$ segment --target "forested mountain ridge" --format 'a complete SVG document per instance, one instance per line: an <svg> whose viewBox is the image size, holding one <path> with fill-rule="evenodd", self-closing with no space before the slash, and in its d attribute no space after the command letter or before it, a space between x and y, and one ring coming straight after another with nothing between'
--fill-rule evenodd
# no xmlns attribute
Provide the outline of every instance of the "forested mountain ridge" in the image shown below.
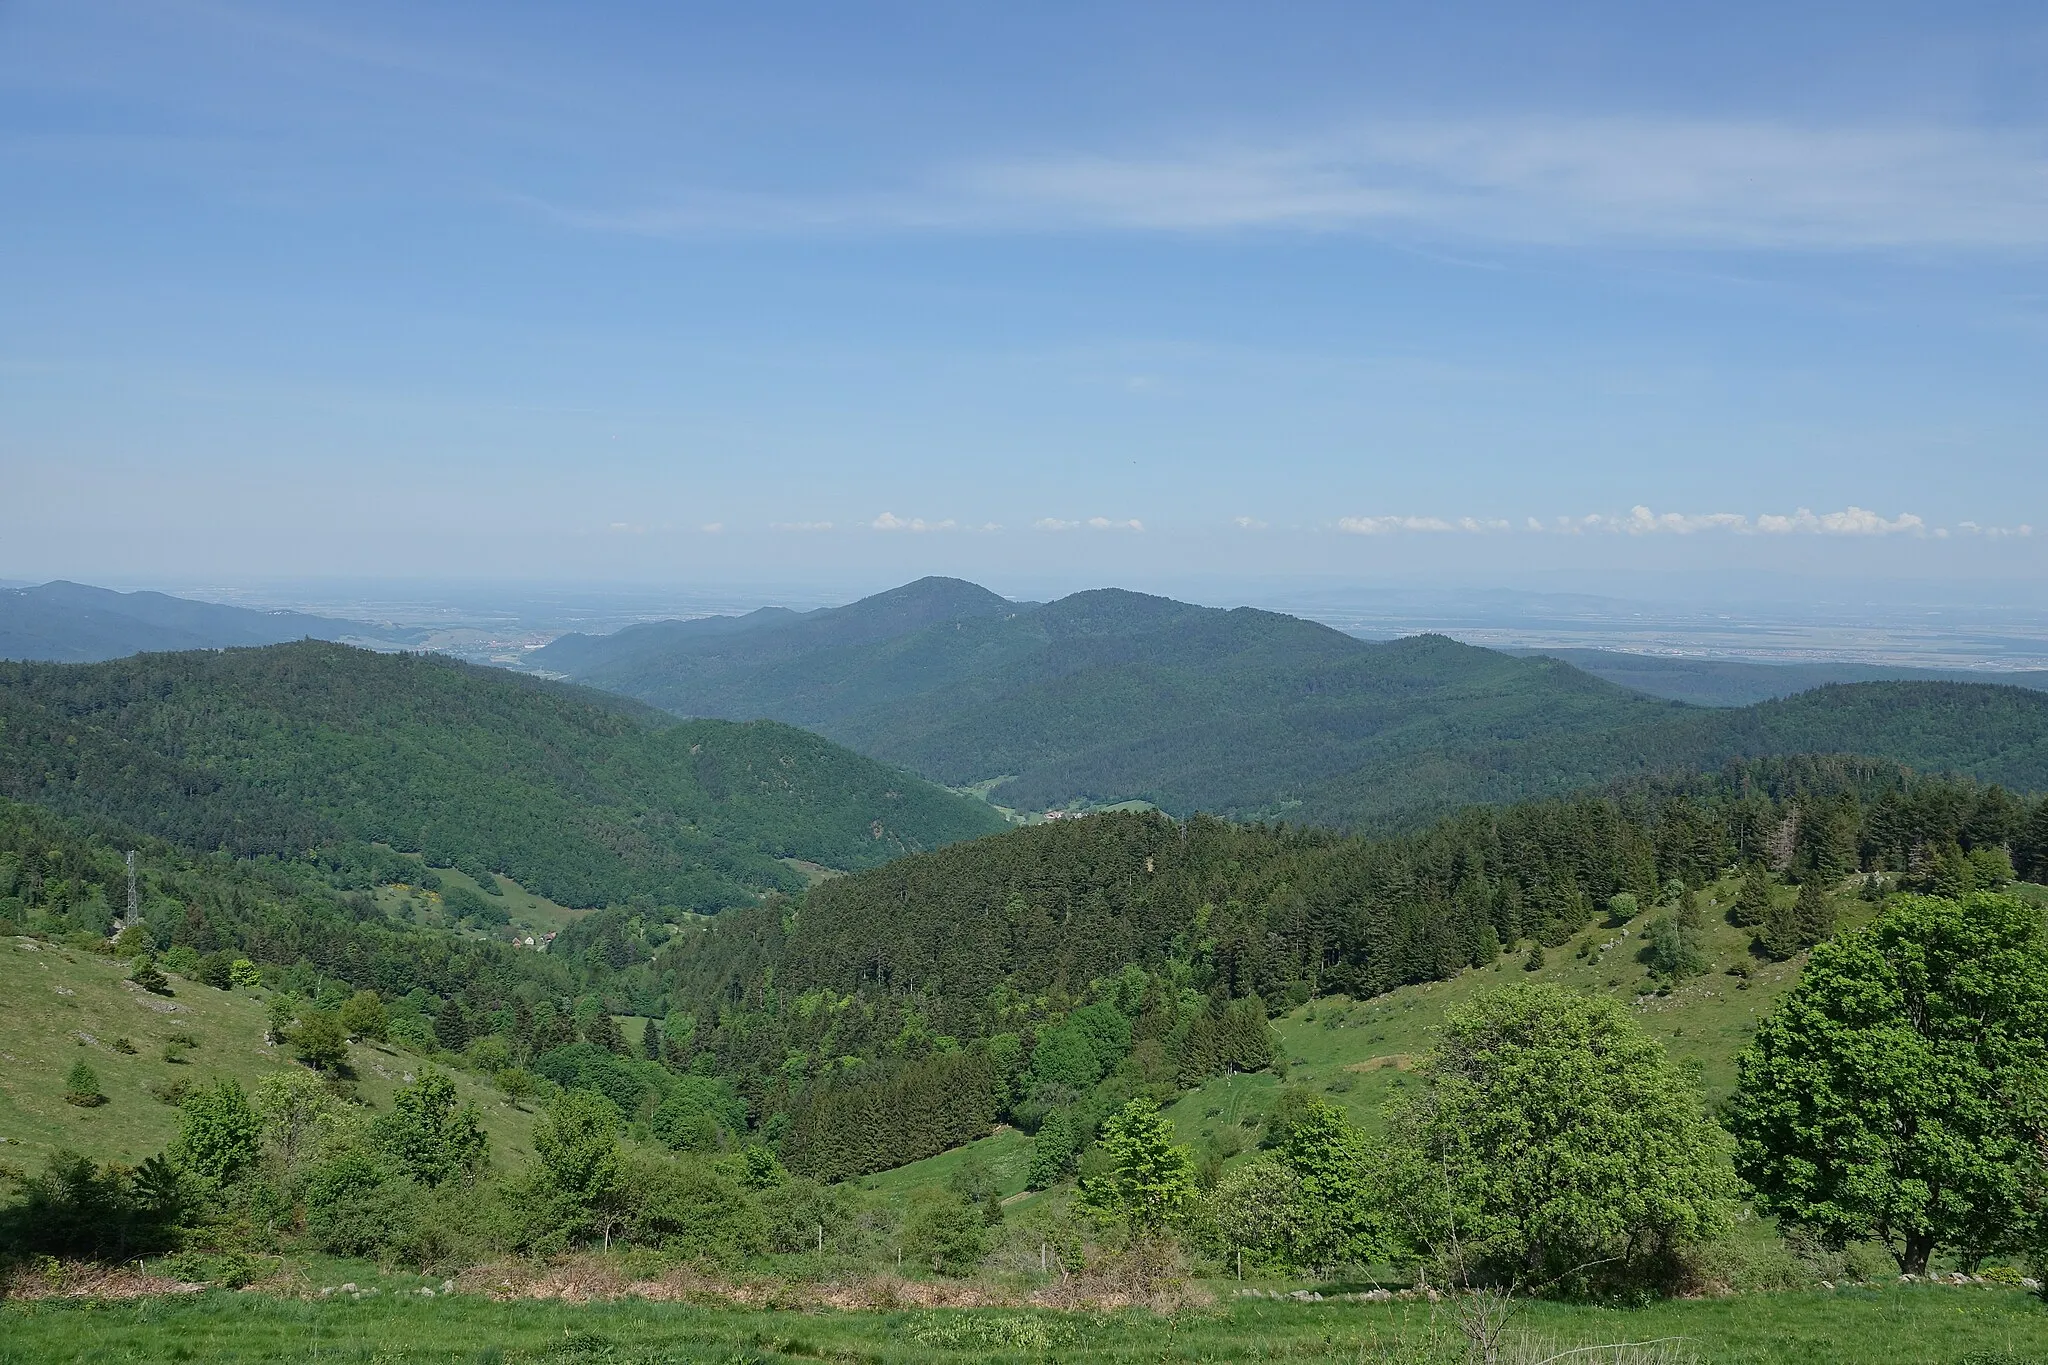
<svg viewBox="0 0 2048 1365"><path fill-rule="evenodd" d="M0 793L66 813L106 817L189 848L287 856L350 841L387 843L443 865L470 859L568 905L597 905L639 897L666 906L704 911L751 901L758 891L802 886L782 857L849 869L1002 827L993 811L805 732L775 723L685 722L614 696L422 655L387 655L309 641L254 650L149 655L94 665L0 664Z"/></svg>
<svg viewBox="0 0 2048 1365"><path fill-rule="evenodd" d="M1638 773L1786 752L1866 752L2027 788L2048 785L2048 695L1973 684L1866 684L1733 711L1707 711L1649 698L1547 657L1515 657L1428 635L1375 644L1280 612L1207 608L1112 588L1079 593L1048 604L1008 603L969 584L929 578L857 604L743 632L698 633L686 649L601 651L589 640L583 680L686 714L783 719L956 788L991 782L990 799L1022 809L1142 798L1180 816L1196 811L1358 828L1407 827L1470 802L1505 802L1552 795Z"/></svg>
<svg viewBox="0 0 2048 1365"><path fill-rule="evenodd" d="M671 648L688 648L716 637L791 623L804 613L770 605L735 617L717 616L640 623L603 636L574 633L559 636L531 657L548 674L568 676L623 659L656 654Z"/></svg>
<svg viewBox="0 0 2048 1365"><path fill-rule="evenodd" d="M1015 604L979 586L957 579L929 577L836 608L798 613L770 607L738 617L652 623L605 636L568 635L531 655L532 665L639 698L679 713L754 718L724 709L713 699L725 685L754 686L744 680L754 671L825 652L852 650L959 621L1011 614L1032 604ZM743 712L748 703L735 699Z"/></svg>
<svg viewBox="0 0 2048 1365"><path fill-rule="evenodd" d="M2048 800L2016 799L1998 787L1920 777L1894 763L1827 755L1736 764L1714 774L1640 780L1607 794L1467 810L1409 836L1378 838L1117 811L1048 824L923 854L810 889L798 904L744 908L674 937L648 962L625 969L693 1019L683 1057L733 1080L761 1114L789 1113L793 1162L837 1175L930 1154L957 1139L946 1127L887 1119L918 1086L942 1087L964 1109L1034 1126L1053 1108L1072 1107L1081 1131L1107 1110L1086 1097L1099 1080L1109 1100L1140 1086L1186 1086L1256 1049L1232 1002L1279 1009L1330 993L1365 998L1492 963L1517 942L1562 945L1614 905L1683 907L1684 893L1744 866L1826 896L1859 871L1954 893L2024 875L2048 878ZM1121 1041L1079 1087L1036 1062L1047 1036L1099 1006L1115 1009ZM1748 922L1780 957L1826 932L1819 923L1767 921L1794 908L1790 892L1776 891Z"/></svg>
<svg viewBox="0 0 2048 1365"><path fill-rule="evenodd" d="M34 586L0 590L0 659L94 662L141 652L258 646L306 638L330 640L361 639L393 644L417 643L423 636L419 631L287 611L262 611L147 592L124 593L60 580Z"/></svg>

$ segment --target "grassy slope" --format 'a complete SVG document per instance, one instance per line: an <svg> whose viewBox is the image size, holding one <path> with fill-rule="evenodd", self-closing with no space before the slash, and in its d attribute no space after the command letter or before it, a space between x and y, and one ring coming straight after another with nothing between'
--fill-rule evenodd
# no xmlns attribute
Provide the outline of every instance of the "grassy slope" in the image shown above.
<svg viewBox="0 0 2048 1365"><path fill-rule="evenodd" d="M508 924L484 930L463 928L441 908L446 893L456 888L471 889L484 896L480 882L453 868L440 868L435 873L442 883L441 893L431 893L396 884L376 886L372 894L379 905L392 917L454 933L503 939L521 935L558 932L589 912L564 906L531 891L509 877L492 874L501 894L486 901L507 911Z"/></svg>
<svg viewBox="0 0 2048 1365"><path fill-rule="evenodd" d="M233 1077L252 1088L262 1077L295 1067L286 1051L263 1042L268 992L247 990L224 992L172 976L175 995L167 1000L128 987L125 965L113 959L24 938L0 939L0 999L8 1003L0 1038L0 1161L34 1171L51 1150L68 1147L102 1160L136 1161L162 1149L177 1132L177 1112L148 1094L145 1085ZM527 1160L534 1117L464 1072L451 1072L459 1092L481 1108L496 1160L515 1162ZM385 1109L395 1088L423 1065L419 1057L358 1044L350 1050L360 1094L374 1109ZM96 1070L109 1103L95 1108L77 1108L64 1101L65 1074L81 1058ZM182 1065L164 1061L164 1047L171 1035L184 1032L200 1042ZM127 1037L138 1050L130 1057L110 1046L117 1037Z"/></svg>
<svg viewBox="0 0 2048 1365"><path fill-rule="evenodd" d="M1606 993L1633 1003L1639 1022L1679 1060L1698 1063L1710 1105L1733 1091L1734 1063L1762 1015L1795 981L1803 957L1772 964L1750 953L1751 931L1729 925L1724 917L1737 889L1731 880L1708 889L1703 947L1709 970L1666 996L1656 996L1647 968L1637 960L1646 926L1661 912L1646 911L1622 928L1593 927L1558 948L1545 950L1546 966L1526 972L1519 953L1446 981L1407 986L1368 1002L1331 998L1298 1008L1274 1022L1290 1064L1288 1081L1321 1091L1369 1128L1377 1128L1383 1104L1408 1084L1406 1071L1430 1048L1445 1011L1483 991L1516 981L1540 981ZM1240 1118L1269 1108L1280 1082L1269 1073L1216 1078L1180 1099L1169 1111L1183 1140L1204 1140ZM1844 926L1867 919L1874 907L1847 896L1836 904ZM1750 966L1750 985L1744 990L1725 968L1740 963ZM1596 946L1592 959L1577 956L1585 943Z"/></svg>
<svg viewBox="0 0 2048 1365"><path fill-rule="evenodd" d="M1278 1360L1359 1365L1448 1365L1463 1358L1455 1328L1429 1303L1302 1303L1242 1299L1179 1314L913 1310L819 1313L628 1301L616 1303L498 1302L466 1294L448 1297L389 1294L362 1300L309 1301L216 1290L208 1294L127 1304L57 1303L0 1306L0 1365L198 1359L232 1365L272 1361L521 1362L716 1363L811 1359L909 1365L973 1360L1008 1365L1042 1361L1113 1362ZM1522 1320L1533 1337L1551 1349L1604 1342L1665 1340L1668 1351L1622 1354L1626 1361L1710 1362L1714 1365L1946 1365L1980 1352L2032 1363L2048 1351L2048 1315L2020 1291L1915 1287L1664 1302L1633 1310L1537 1303ZM1570 1361L1614 1361L1613 1353L1584 1353Z"/></svg>
<svg viewBox="0 0 2048 1365"><path fill-rule="evenodd" d="M1680 1061L1697 1060L1711 1105L1734 1088L1734 1060L1771 1004L1794 983L1802 957L1773 965L1750 953L1751 931L1729 925L1724 917L1737 889L1732 879L1705 890L1707 975L1689 980L1668 996L1656 996L1647 968L1635 958L1644 946L1643 930L1661 911L1645 911L1623 928L1594 927L1546 954L1546 966L1527 973L1520 953L1447 981L1405 986L1368 1002L1329 997L1276 1018L1273 1025L1291 1062L1287 1083L1312 1087L1343 1107L1368 1129L1378 1129L1382 1105L1406 1084L1406 1070L1430 1047L1445 1010L1483 991L1513 981L1538 981L1607 992L1635 1003L1638 1019ZM1186 1094L1167 1111L1182 1141L1201 1146L1226 1135L1233 1126L1246 1144L1257 1141L1259 1120L1270 1110L1282 1082L1269 1072L1216 1077ZM863 1179L862 1188L900 1196L927 1185L944 1185L969 1151L986 1161L1006 1196L1023 1190L1030 1140L1008 1127L979 1142ZM1874 907L1844 896L1836 902L1843 926L1867 919ZM1724 969L1739 962L1750 966L1750 984L1745 990ZM1576 956L1582 943L1613 945L1590 960ZM2048 897L2048 889L2021 888L2027 894Z"/></svg>

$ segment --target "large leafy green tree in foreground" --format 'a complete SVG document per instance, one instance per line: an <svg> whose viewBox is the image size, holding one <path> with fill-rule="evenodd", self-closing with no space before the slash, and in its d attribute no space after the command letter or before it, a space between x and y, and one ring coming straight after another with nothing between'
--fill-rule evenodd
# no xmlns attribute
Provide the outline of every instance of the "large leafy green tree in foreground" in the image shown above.
<svg viewBox="0 0 2048 1365"><path fill-rule="evenodd" d="M1392 1108L1382 1171L1393 1229L1419 1258L1456 1282L1531 1290L1569 1290L1667 1279L1676 1250L1724 1232L1730 1218L1734 1183L1721 1142L1693 1089L1624 1009L1609 999L1542 985L1516 985L1482 996L1447 1016L1441 1043L1421 1067L1421 1094Z"/></svg>
<svg viewBox="0 0 2048 1365"><path fill-rule="evenodd" d="M2024 1246L2039 1222L2044 1185L2041 1143L2048 1138L2048 952L2039 912L2015 897L1982 893L1958 901L1914 896L1896 898L1872 924L1817 947L1797 988L1779 1003L1744 1056L1730 1123L1738 1141L1737 1165L1761 1208L1834 1244L1866 1237L1886 1243L1904 1273L1923 1274L1933 1251L1953 1246L1972 1258Z"/></svg>

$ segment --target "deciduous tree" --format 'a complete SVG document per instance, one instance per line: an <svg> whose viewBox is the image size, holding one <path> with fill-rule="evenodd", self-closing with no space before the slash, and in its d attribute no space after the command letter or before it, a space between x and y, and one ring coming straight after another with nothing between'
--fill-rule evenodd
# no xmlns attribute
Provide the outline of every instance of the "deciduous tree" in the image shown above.
<svg viewBox="0 0 2048 1365"><path fill-rule="evenodd" d="M475 1104L459 1104L453 1082L437 1071L428 1071L394 1094L391 1111L377 1120L374 1131L379 1144L402 1171L425 1186L435 1186L482 1167L488 1159L488 1145Z"/></svg>
<svg viewBox="0 0 2048 1365"><path fill-rule="evenodd" d="M1693 1090L1632 1018L1613 1000L1547 985L1519 984L1484 995L1448 1014L1441 1042L1420 1068L1421 1093L1391 1106L1389 1135L1381 1150L1379 1174L1393 1228L1410 1252L1455 1281L1514 1288L1589 1287L1601 1281L1662 1282L1676 1248L1718 1235L1729 1226L1734 1184L1720 1140Z"/></svg>
<svg viewBox="0 0 2048 1365"><path fill-rule="evenodd" d="M182 1167L216 1184L227 1184L249 1168L260 1157L263 1124L238 1080L228 1079L189 1091L180 1103L180 1128L171 1153Z"/></svg>
<svg viewBox="0 0 2048 1365"><path fill-rule="evenodd" d="M1079 1202L1105 1222L1119 1224L1136 1234L1155 1234L1177 1219L1195 1193L1195 1165L1190 1150L1174 1143L1172 1125L1152 1101L1136 1098L1104 1122L1099 1142L1108 1163L1104 1173L1083 1181Z"/></svg>
<svg viewBox="0 0 2048 1365"><path fill-rule="evenodd" d="M2044 1199L2043 1142L2048 1140L2048 953L2039 912L2017 898L1980 892L1961 901L1911 895L1894 899L1875 922L1816 947L1797 987L1772 1011L1742 1058L1730 1123L1738 1141L1737 1164L1762 1209L1833 1244L1866 1237L1886 1243L1904 1273L1924 1273L1932 1252L1947 1245L1977 1256L2019 1247L2033 1235Z"/></svg>

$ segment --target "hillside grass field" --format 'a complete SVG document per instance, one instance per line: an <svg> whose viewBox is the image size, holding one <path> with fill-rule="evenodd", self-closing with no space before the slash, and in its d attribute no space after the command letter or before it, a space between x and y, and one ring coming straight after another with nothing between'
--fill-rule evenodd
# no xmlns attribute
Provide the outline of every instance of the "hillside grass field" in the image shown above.
<svg viewBox="0 0 2048 1365"><path fill-rule="evenodd" d="M0 1306L0 1365L165 1361L264 1362L568 1363L754 1365L796 1359L910 1365L933 1363L1260 1361L1351 1362L1355 1365L1447 1365L1463 1359L1463 1341L1442 1307L1424 1302L1300 1302L1234 1298L1172 1314L1131 1311L1091 1314L1036 1310L801 1311L646 1302L502 1302L474 1294L385 1293L365 1298L306 1299L219 1290L136 1302L38 1301ZM1924 1285L1661 1302L1638 1310L1532 1303L1523 1318L1517 1363L1608 1343L1654 1343L1633 1349L1577 1352L1565 1361L1658 1365L2031 1365L2048 1357L2048 1317L2037 1300L2014 1289L1947 1289Z"/></svg>
<svg viewBox="0 0 2048 1365"><path fill-rule="evenodd" d="M451 932L466 932L443 907L450 890L469 890L486 897L486 903L505 911L508 923L491 931L467 930L479 936L497 938L558 932L591 912L558 904L502 874L487 874L499 888L496 896L488 895L481 881L452 867L433 870L441 885L440 892L428 892L403 883L378 885L371 893L380 908L396 918ZM694 918L689 912L673 911L670 916L679 921Z"/></svg>
<svg viewBox="0 0 2048 1365"><path fill-rule="evenodd" d="M1726 917L1738 884L1730 877L1701 891L1705 923L1699 939L1707 970L1661 995L1648 966L1639 959L1648 925L1669 910L1645 910L1621 926L1601 919L1560 946L1543 950L1543 966L1527 971L1527 952L1506 953L1490 965L1468 970L1448 980L1405 986L1368 1001L1332 996L1300 1006L1272 1021L1289 1063L1286 1083L1316 1089L1370 1130L1377 1130L1382 1106L1407 1085L1407 1072L1431 1049L1445 1012L1487 990L1525 979L1606 994L1631 1004L1638 1021L1682 1064L1696 1065L1709 1107L1717 1105L1735 1088L1735 1059L1773 1003L1795 983L1805 954L1775 963L1752 952L1753 930L1732 925ZM1184 1141L1207 1139L1270 1107L1281 1081L1269 1072L1220 1076L1183 1096L1169 1111ZM1865 922L1877 908L1847 894L1834 897L1839 928ZM1774 894L1787 901L1796 893L1778 886Z"/></svg>
<svg viewBox="0 0 2048 1365"><path fill-rule="evenodd" d="M165 1148L177 1134L180 1111L150 1093L182 1081L194 1086L231 1077L250 1090L266 1076L301 1067L287 1049L264 1042L269 993L259 988L222 991L172 974L173 998L154 996L127 983L127 963L52 942L16 937L0 940L0 1001L6 1001L7 1020L0 1047L0 1161L18 1169L40 1170L49 1153L68 1148L103 1162L132 1164ZM477 1103L497 1161L524 1162L530 1155L534 1115L465 1072L449 1070L460 1097ZM348 1050L358 1095L373 1111L387 1109L393 1092L428 1063L393 1048L357 1043ZM65 1074L82 1059L98 1074L107 1104L78 1107L65 1101ZM116 1049L116 1039L126 1039L136 1050L131 1054ZM167 1049L183 1054L183 1061L166 1061Z"/></svg>

